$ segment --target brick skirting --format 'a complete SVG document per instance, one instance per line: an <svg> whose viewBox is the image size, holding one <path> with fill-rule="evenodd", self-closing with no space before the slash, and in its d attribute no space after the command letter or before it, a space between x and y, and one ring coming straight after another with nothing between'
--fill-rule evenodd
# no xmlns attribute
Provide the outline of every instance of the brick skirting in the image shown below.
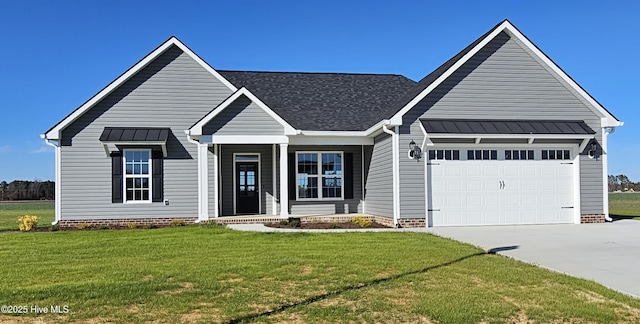
<svg viewBox="0 0 640 324"><path fill-rule="evenodd" d="M605 221L605 215L603 214L584 214L582 215L581 216L581 223L604 223Z"/></svg>
<svg viewBox="0 0 640 324"><path fill-rule="evenodd" d="M400 218L398 221L401 227L406 228L422 228L426 227L425 219L423 218L408 218L404 219Z"/></svg>
<svg viewBox="0 0 640 324"><path fill-rule="evenodd" d="M134 223L139 227L152 226L150 225L161 227L171 226L173 221L177 219L184 220L184 224L193 224L198 218L142 218L140 219L108 219L86 220L60 220L59 224L61 228L76 228L80 227L89 228L112 227L127 227L129 224Z"/></svg>

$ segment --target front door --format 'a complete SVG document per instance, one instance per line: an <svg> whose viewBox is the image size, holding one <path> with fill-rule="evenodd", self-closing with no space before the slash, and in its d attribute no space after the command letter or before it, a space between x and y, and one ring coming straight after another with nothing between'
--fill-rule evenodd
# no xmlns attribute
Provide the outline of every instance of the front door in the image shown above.
<svg viewBox="0 0 640 324"><path fill-rule="evenodd" d="M259 214L259 193L258 170L258 162L236 162L236 214Z"/></svg>

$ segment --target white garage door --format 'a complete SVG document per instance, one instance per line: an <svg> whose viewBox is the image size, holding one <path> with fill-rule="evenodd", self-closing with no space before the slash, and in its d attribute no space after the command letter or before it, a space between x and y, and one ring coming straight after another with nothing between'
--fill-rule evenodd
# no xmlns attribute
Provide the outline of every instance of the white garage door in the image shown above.
<svg viewBox="0 0 640 324"><path fill-rule="evenodd" d="M517 149L453 150L431 150L429 154L431 158L427 162L429 209L430 223L434 226L533 224L572 223L574 219L573 170L573 156L570 149L549 149L521 150Z"/></svg>

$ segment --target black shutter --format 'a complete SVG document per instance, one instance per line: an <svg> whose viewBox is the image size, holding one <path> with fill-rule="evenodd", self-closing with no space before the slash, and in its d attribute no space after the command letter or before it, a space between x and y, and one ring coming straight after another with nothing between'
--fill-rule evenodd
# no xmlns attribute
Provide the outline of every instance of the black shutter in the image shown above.
<svg viewBox="0 0 640 324"><path fill-rule="evenodd" d="M345 153L344 170L343 174L344 180L344 199L353 199L353 161L353 153Z"/></svg>
<svg viewBox="0 0 640 324"><path fill-rule="evenodd" d="M122 152L117 152L113 152L110 154L112 161L112 203L123 203L123 167Z"/></svg>
<svg viewBox="0 0 640 324"><path fill-rule="evenodd" d="M291 200L295 200L296 198L296 178L295 153L288 153L288 195L289 195L288 199Z"/></svg>
<svg viewBox="0 0 640 324"><path fill-rule="evenodd" d="M152 151L152 202L163 202L163 155L161 151Z"/></svg>

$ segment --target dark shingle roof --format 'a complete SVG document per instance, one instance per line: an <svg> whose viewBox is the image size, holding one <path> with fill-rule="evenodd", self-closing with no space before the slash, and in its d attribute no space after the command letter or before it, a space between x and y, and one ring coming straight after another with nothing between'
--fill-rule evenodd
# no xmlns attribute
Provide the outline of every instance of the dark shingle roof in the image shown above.
<svg viewBox="0 0 640 324"><path fill-rule="evenodd" d="M436 134L441 133L464 134L567 134L590 135L596 133L584 121L578 120L571 121L559 120L476 120L454 119L420 119L421 122L426 132Z"/></svg>
<svg viewBox="0 0 640 324"><path fill-rule="evenodd" d="M417 83L401 75L379 74L315 73L230 71L218 70L220 74L238 88L245 87L296 129L323 131L356 131L365 130L385 118L390 106L411 89Z"/></svg>
<svg viewBox="0 0 640 324"><path fill-rule="evenodd" d="M126 127L105 127L99 139L102 142L165 142L167 141L170 130L169 128L148 128Z"/></svg>

